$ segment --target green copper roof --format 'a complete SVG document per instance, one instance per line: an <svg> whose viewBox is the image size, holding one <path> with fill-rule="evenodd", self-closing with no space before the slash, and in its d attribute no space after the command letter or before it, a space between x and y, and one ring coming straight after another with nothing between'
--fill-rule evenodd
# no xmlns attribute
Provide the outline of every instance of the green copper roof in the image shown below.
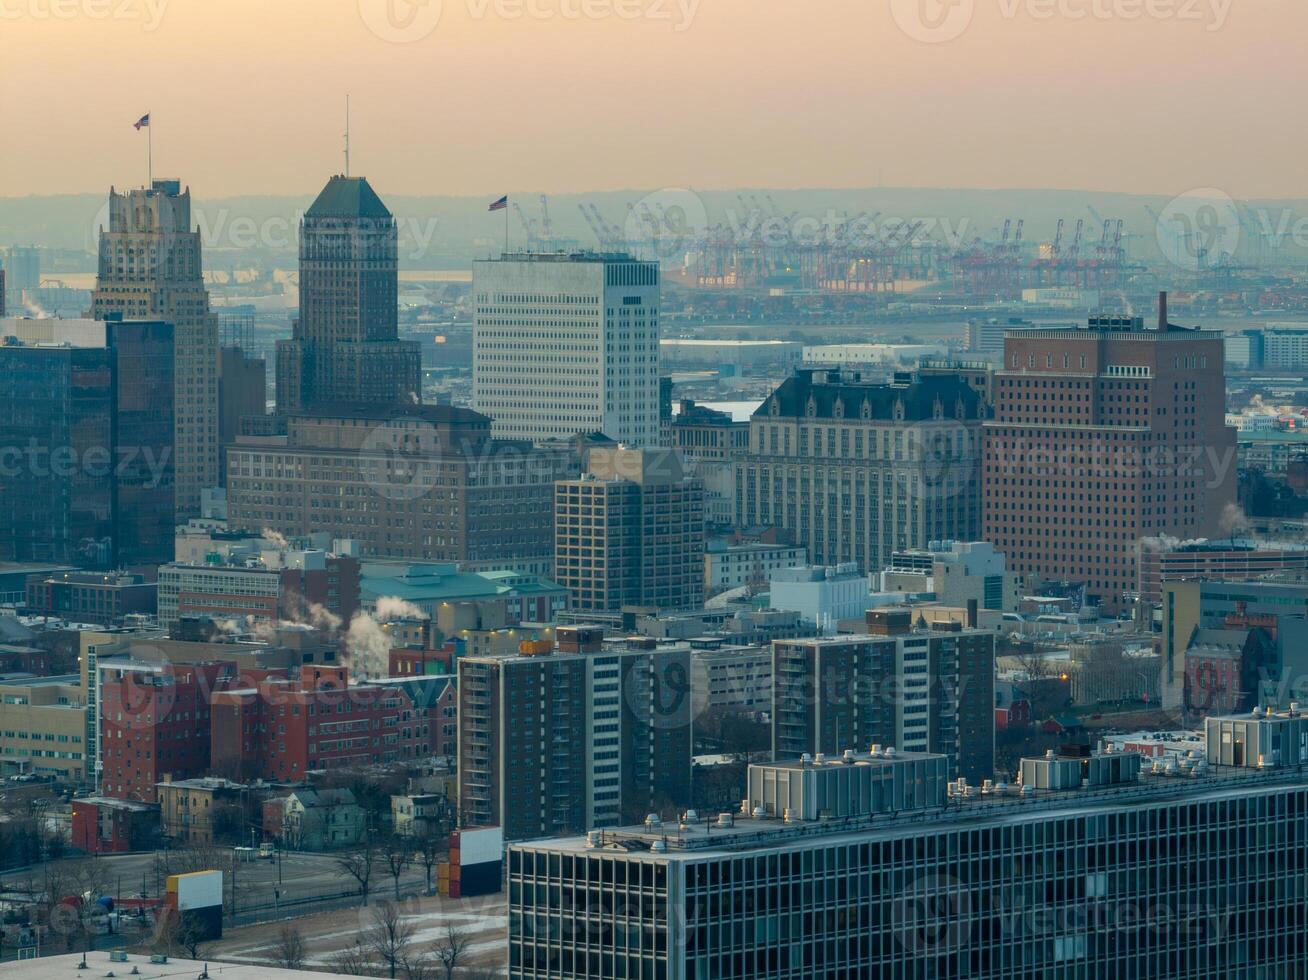
<svg viewBox="0 0 1308 980"><path fill-rule="evenodd" d="M306 217L353 218L357 217L376 218L390 218L392 215L365 178L354 178L337 175L332 177L306 213Z"/></svg>

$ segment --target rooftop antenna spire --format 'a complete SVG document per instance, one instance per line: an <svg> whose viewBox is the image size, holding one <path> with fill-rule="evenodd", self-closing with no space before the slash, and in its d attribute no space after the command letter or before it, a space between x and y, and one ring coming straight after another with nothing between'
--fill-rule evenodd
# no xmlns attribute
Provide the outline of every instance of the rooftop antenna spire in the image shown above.
<svg viewBox="0 0 1308 980"><path fill-rule="evenodd" d="M345 100L345 122L344 145L344 176L349 177L350 173L350 96L346 93Z"/></svg>

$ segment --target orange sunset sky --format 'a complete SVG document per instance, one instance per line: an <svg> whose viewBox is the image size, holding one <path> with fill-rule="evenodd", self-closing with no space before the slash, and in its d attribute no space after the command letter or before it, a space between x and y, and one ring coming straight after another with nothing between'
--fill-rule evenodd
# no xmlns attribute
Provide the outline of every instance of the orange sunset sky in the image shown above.
<svg viewBox="0 0 1308 980"><path fill-rule="evenodd" d="M7 146L0 154L0 196L101 191L143 179L147 137L130 126L144 111L153 113L155 173L181 176L202 196L308 192L339 167L344 95L352 94L354 171L392 194L488 194L523 187L558 192L687 185L699 188L893 186L1072 188L1165 194L1210 185L1238 197L1301 196L1308 136L1295 111L1308 78L1308 3L1298 0L433 0L414 6L407 0L0 0L0 111Z"/></svg>

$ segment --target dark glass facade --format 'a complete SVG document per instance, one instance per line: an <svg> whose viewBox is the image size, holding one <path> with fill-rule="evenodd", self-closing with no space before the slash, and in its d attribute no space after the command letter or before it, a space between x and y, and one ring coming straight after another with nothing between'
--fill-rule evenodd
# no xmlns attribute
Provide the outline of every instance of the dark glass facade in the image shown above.
<svg viewBox="0 0 1308 980"><path fill-rule="evenodd" d="M173 328L164 322L107 322L105 347L7 343L0 350L0 560L58 562L96 569L165 561L171 557L175 522L173 480Z"/></svg>

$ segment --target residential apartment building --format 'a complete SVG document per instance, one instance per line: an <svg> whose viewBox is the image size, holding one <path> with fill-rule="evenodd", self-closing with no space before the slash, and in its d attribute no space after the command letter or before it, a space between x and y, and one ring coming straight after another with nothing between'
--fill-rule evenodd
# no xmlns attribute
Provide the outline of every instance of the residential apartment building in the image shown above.
<svg viewBox="0 0 1308 980"><path fill-rule="evenodd" d="M158 802L157 785L167 778L180 780L206 775L210 770L210 703L213 693L237 678L234 664L210 662L190 664L111 659L99 661L98 705L97 782L101 792L108 797L148 803Z"/></svg>
<svg viewBox="0 0 1308 980"><path fill-rule="evenodd" d="M455 693L449 675L378 679L353 684L349 665L306 665L295 679L270 675L243 688L220 691L213 696L210 731L214 771L254 778L284 781L298 781L312 770L382 765L452 754L454 748L445 726L454 724Z"/></svg>
<svg viewBox="0 0 1308 980"><path fill-rule="evenodd" d="M506 253L498 259L473 262L475 408L491 417L496 436L531 440L566 439L581 434L600 433L630 446L659 446L659 268L656 262L638 261L625 254L571 253Z"/></svg>
<svg viewBox="0 0 1308 980"><path fill-rule="evenodd" d="M555 483L555 580L571 592L573 609L604 611L639 606L667 609L694 608L702 604L704 595L703 559L704 547L703 485L685 475L675 450L596 447L589 451L587 472L579 478Z"/></svg>
<svg viewBox="0 0 1308 980"><path fill-rule="evenodd" d="M782 528L794 544L805 547L810 562L820 565L854 563L864 572L879 571L894 550L925 547L930 541L946 539L976 540L979 530L980 427L985 410L981 397L960 376L904 376L890 384L867 381L859 372L798 370L769 396L751 418L750 448L737 465L736 524Z"/></svg>
<svg viewBox="0 0 1308 980"><path fill-rule="evenodd" d="M300 227L299 260L300 312L292 327L292 338L277 343L276 372L277 412L285 414L307 411L320 404L348 403L383 404L415 404L421 401L421 364L419 343L398 340L398 305L397 228L393 217L366 179L333 175L305 214Z"/></svg>
<svg viewBox="0 0 1308 980"><path fill-rule="evenodd" d="M524 641L519 651L496 655L464 656L458 659L459 806L469 825L502 825L506 839L523 839L612 825L689 800L691 764L691 651L687 644L661 645L652 640L604 642L599 628L561 627L556 631L557 649L547 641Z"/></svg>
<svg viewBox="0 0 1308 980"><path fill-rule="evenodd" d="M909 610L874 610L868 614L869 629L885 635L846 635L814 639L780 640L773 643L773 752L775 758L839 756L843 751L878 744L909 752L933 752L947 755L951 774L977 781L994 776L994 634L983 630L914 630Z"/></svg>
<svg viewBox="0 0 1308 980"><path fill-rule="evenodd" d="M318 408L313 416L290 416L285 436L242 436L230 451L227 494L229 522L234 526L271 528L291 537L321 532L357 542L361 557L466 562L496 562L500 568L514 568L520 563L548 564L553 554L553 487L555 480L574 477L579 469L571 446L534 447L530 443L496 440L490 434L491 420L477 412L448 406L389 407L357 404Z"/></svg>
<svg viewBox="0 0 1308 980"><path fill-rule="evenodd" d="M201 490L219 485L218 324L210 311L207 291L204 285L200 232L192 229L190 193L175 179L154 179L150 187L133 189L122 194L110 189L108 229L100 228L97 280L91 303L91 315L98 319L120 318L160 320L172 324L174 348L172 415L177 518L184 520L199 514ZM137 396L157 406L161 388L139 382L132 386Z"/></svg>
<svg viewBox="0 0 1308 980"><path fill-rule="evenodd" d="M300 850L323 850L356 844L364 838L368 830L365 811L358 804L352 791L347 788L317 790L307 789L296 790L281 799L281 831L278 837L284 847Z"/></svg>
<svg viewBox="0 0 1308 980"><path fill-rule="evenodd" d="M787 760L749 767L747 793L739 814L697 815L570 838L515 844L508 849L509 978L569 980L646 976L680 980L836 980L848 977L970 977L982 980L1047 977L1147 977L1178 980L1297 976L1308 952L1299 868L1308 856L1300 815L1308 808L1308 782L1297 747L1308 737L1303 717L1270 719L1210 719L1205 756L1143 767L1134 753L1096 752L1022 760L1018 784L951 782L943 756L917 753L859 752L821 762Z"/></svg>
<svg viewBox="0 0 1308 980"><path fill-rule="evenodd" d="M1031 579L1084 583L1087 601L1115 614L1138 585L1138 547L1142 539L1169 536L1186 539L1221 536L1224 513L1235 501L1235 432L1225 425L1224 402L1209 395L1226 390L1221 332L1186 329L1167 323L1165 296L1158 326L1148 329L1140 317L1095 317L1083 328L1024 330L1008 335L1004 368L996 376L996 417L985 426L984 538L1005 554L1012 570Z"/></svg>
<svg viewBox="0 0 1308 980"><path fill-rule="evenodd" d="M231 839L248 844L249 836L245 826L246 818L245 804L249 802L250 787L221 777L203 776L195 778L174 780L167 778L156 786L156 797L159 803L160 827L163 836L173 843L208 844Z"/></svg>
<svg viewBox="0 0 1308 980"><path fill-rule="evenodd" d="M124 321L110 318L110 322L15 319L3 324L5 342L0 345L0 443L14 449L0 481L0 492L9 503L0 516L0 559L16 561L46 560L102 569L157 563L169 557L174 524L174 438L173 413L174 327L160 321Z"/></svg>

